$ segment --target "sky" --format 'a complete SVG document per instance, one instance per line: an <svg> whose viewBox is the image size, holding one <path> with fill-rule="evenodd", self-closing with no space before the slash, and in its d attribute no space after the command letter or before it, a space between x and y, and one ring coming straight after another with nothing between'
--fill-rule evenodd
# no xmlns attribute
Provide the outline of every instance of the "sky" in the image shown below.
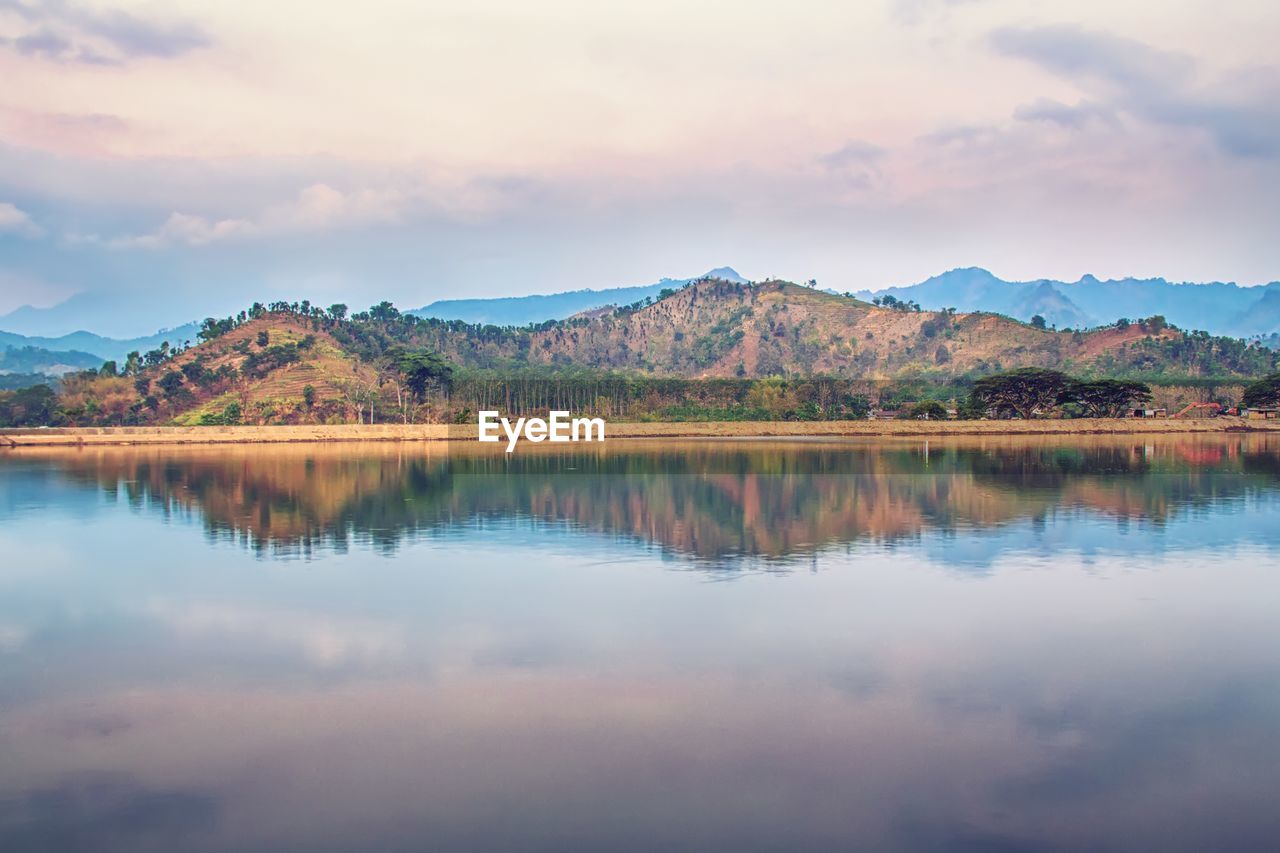
<svg viewBox="0 0 1280 853"><path fill-rule="evenodd" d="M1159 2L1012 0L698 0L486 2L263 0L104 2L0 0L0 315L25 305L59 310L24 314L19 332L57 334L88 326L107 335L137 334L276 298L365 306L386 298L407 309L442 298L513 295L641 284L730 265L749 278L783 277L844 291L909 284L951 268L977 265L1008 279L1148 276L1257 285L1280 278L1280 60L1280 5L1271 0L1163 0Z"/></svg>

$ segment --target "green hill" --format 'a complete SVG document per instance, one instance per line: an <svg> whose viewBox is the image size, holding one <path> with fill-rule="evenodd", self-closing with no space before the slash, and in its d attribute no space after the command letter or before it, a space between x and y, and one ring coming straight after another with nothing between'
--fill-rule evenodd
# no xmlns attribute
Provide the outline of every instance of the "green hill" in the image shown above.
<svg viewBox="0 0 1280 853"><path fill-rule="evenodd" d="M402 314L387 302L351 316L329 314L305 303L260 305L235 317L206 320L197 346L153 352L143 362L120 365L118 374L72 373L64 379L59 411L66 423L291 423L466 418L478 406L607 405L608 413L631 416L645 407L693 412L736 404L744 412L800 410L811 391L818 411L862 412L871 389L897 388L901 399L920 399L931 392L954 400L972 378L1021 367L1050 367L1081 377L1127 377L1172 384L1234 387L1276 369L1278 353L1243 341L1182 332L1157 318L1085 331L1053 331L991 313L928 312L890 299L877 304L780 281L753 284L711 278L634 303L525 327L484 326ZM452 368L453 387L437 374L415 380L404 358L418 352L435 353ZM780 380L791 385L754 388L752 382Z"/></svg>
<svg viewBox="0 0 1280 853"><path fill-rule="evenodd" d="M439 352L454 363L468 367L506 369L517 367L629 370L652 375L692 377L749 377L823 375L882 380L924 376L948 378L1029 366L1052 367L1077 373L1114 375L1253 376L1275 364L1276 353L1232 339L1184 333L1156 319L1087 331L1052 331L994 314L917 311L899 304L878 305L781 281L748 284L707 279L654 301L521 329L474 326L422 319L397 329L392 336ZM357 334L350 343L358 347L363 339Z"/></svg>

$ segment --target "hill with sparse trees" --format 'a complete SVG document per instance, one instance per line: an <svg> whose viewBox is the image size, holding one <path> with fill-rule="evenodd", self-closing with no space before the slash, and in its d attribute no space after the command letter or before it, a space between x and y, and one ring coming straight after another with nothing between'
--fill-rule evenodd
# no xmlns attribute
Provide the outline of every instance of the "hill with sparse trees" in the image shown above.
<svg viewBox="0 0 1280 853"><path fill-rule="evenodd" d="M755 283L708 279L664 290L629 306L593 310L562 320L521 327L479 325L403 314L387 301L352 315L344 304L322 308L306 302L257 304L235 316L205 319L192 346L161 347L65 376L55 409L58 422L70 424L143 424L306 423L435 420L469 418L478 405L528 409L560 405L626 416L645 410L731 411L839 417L865 413L867 398L897 387L897 399L918 400L945 392L955 400L980 378L1023 368L1056 370L1076 378L1242 385L1276 369L1277 353L1247 342L1177 329L1158 316L1082 331L1061 331L995 314L921 310L917 304L888 295L869 301L781 281Z"/></svg>

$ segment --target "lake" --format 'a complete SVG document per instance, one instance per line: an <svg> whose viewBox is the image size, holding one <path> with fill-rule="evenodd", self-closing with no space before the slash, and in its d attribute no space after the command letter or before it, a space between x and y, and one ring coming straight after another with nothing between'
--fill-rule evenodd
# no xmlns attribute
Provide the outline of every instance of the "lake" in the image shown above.
<svg viewBox="0 0 1280 853"><path fill-rule="evenodd" d="M826 851L1263 850L1280 838L1280 436L1239 436L835 441L621 441L573 447L394 444L0 452L0 851Z"/></svg>

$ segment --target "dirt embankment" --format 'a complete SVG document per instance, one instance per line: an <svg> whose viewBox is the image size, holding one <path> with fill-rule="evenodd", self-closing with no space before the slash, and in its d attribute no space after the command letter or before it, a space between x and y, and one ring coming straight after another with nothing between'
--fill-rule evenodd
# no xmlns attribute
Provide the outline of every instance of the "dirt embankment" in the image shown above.
<svg viewBox="0 0 1280 853"><path fill-rule="evenodd" d="M1097 419L1013 421L897 421L608 423L606 434L607 439L685 437L799 437L888 436L1181 434L1252 431L1280 433L1279 421L1248 421L1237 418L1213 418L1205 419ZM352 425L296 426L125 427L0 430L0 448L29 446L66 447L116 445L228 444L388 441L476 441L476 425L396 424Z"/></svg>
<svg viewBox="0 0 1280 853"><path fill-rule="evenodd" d="M0 430L0 448L18 446L80 446L170 444L239 444L346 441L401 441L444 440L449 437L449 426L435 424L415 425L389 424L369 425L347 424L341 425L222 426L178 426L20 429Z"/></svg>

